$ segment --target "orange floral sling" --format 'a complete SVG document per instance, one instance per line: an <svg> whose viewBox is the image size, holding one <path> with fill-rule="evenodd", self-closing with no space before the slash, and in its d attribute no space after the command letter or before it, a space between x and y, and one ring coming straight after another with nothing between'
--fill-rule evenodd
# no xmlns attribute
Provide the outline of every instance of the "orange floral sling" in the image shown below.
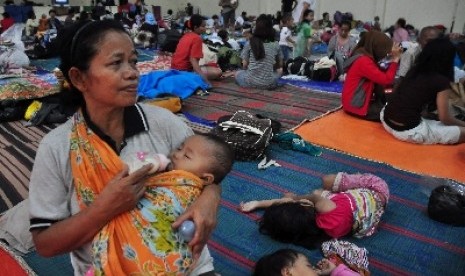
<svg viewBox="0 0 465 276"><path fill-rule="evenodd" d="M177 232L172 230L171 225L178 216L200 195L203 184L202 180L189 172L181 171L170 171L149 178L145 195L139 202L137 207L131 211L118 216L105 226L94 238L92 245L94 275L186 275L191 268L192 262L192 254L186 243L178 236ZM87 127L81 111L74 114L70 142L70 153L72 172L81 210L92 203L106 185L123 167L123 162L107 143L103 141Z"/></svg>

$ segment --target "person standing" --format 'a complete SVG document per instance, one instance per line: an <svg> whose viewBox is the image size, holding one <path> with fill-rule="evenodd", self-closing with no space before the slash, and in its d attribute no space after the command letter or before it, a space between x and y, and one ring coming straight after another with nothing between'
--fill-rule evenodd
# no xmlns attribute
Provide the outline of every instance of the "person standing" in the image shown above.
<svg viewBox="0 0 465 276"><path fill-rule="evenodd" d="M281 10L283 18L288 15L291 16L292 16L292 13L295 8L297 4L297 0L282 0L282 6Z"/></svg>
<svg viewBox="0 0 465 276"><path fill-rule="evenodd" d="M292 13L293 18L296 25L299 25L304 18L303 14L306 10L310 9L315 10L316 0L297 0L297 4L293 10Z"/></svg>
<svg viewBox="0 0 465 276"><path fill-rule="evenodd" d="M220 0L219 2L219 6L221 6L222 10L221 9L221 14L223 18L223 24L226 29L232 25L234 25L236 17L235 16L235 11L238 6L238 0Z"/></svg>

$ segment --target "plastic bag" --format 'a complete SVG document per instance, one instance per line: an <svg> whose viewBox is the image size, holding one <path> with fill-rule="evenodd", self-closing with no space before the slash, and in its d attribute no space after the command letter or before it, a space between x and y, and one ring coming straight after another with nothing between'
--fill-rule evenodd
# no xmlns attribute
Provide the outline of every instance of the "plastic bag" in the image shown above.
<svg viewBox="0 0 465 276"><path fill-rule="evenodd" d="M456 189L452 186L446 185L441 185L433 190L429 199L428 206L428 214L430 218L437 221L457 226L465 226L465 196L460 190Z"/></svg>
<svg viewBox="0 0 465 276"><path fill-rule="evenodd" d="M13 46L9 46L2 49L0 56L0 64L2 64L7 68L18 68L29 65L30 61L28 57L25 53L25 48L24 44L21 40L22 34L24 28L24 24L20 23L16 23L0 35L1 40L5 43L6 42L10 42L14 44Z"/></svg>

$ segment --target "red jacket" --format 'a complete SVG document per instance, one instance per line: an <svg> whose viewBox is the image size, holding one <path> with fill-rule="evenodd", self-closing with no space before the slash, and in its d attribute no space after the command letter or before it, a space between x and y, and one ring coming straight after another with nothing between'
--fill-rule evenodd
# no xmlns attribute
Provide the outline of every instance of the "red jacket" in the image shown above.
<svg viewBox="0 0 465 276"><path fill-rule="evenodd" d="M1 32L3 32L7 30L9 28L15 23L13 18L11 17L9 18L5 18L1 20L0 21L1 28Z"/></svg>
<svg viewBox="0 0 465 276"><path fill-rule="evenodd" d="M349 69L343 86L342 95L342 102L343 110L350 113L362 116L367 115L369 104L372 98L372 92L374 89L374 85L377 84L385 86L393 83L398 66L397 62L391 62L387 71L382 71L377 64L374 59L365 55L363 55L355 60ZM364 91L368 91L364 103L361 107L356 107L351 105L351 101L358 85L362 79L366 79L363 85Z"/></svg>

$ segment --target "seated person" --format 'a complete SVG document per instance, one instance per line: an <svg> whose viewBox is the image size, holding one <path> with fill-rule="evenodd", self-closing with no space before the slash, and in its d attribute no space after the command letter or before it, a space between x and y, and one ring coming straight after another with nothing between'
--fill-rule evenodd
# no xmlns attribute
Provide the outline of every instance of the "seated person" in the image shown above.
<svg viewBox="0 0 465 276"><path fill-rule="evenodd" d="M48 22L49 29L56 29L57 31L62 29L64 25L63 24L57 17L56 19L56 11L53 9L52 8L49 12L50 19L49 17Z"/></svg>
<svg viewBox="0 0 465 276"><path fill-rule="evenodd" d="M29 37L34 36L36 33L38 29L39 23L34 12L34 11L30 10L28 14L28 20L26 21L25 32L26 36Z"/></svg>
<svg viewBox="0 0 465 276"><path fill-rule="evenodd" d="M351 54L357 44L356 39L349 35L351 28L351 23L348 21L343 21L339 29L337 34L330 39L328 46L327 54L330 57L334 56L336 63L338 74L344 74L343 66L344 62Z"/></svg>
<svg viewBox="0 0 465 276"><path fill-rule="evenodd" d="M229 48L233 48L229 42L228 43L229 38L229 34L228 34L227 30L223 29L218 32L218 37L220 37L221 41L223 44L223 46L225 46Z"/></svg>
<svg viewBox="0 0 465 276"><path fill-rule="evenodd" d="M379 121L379 113L386 103L386 96L384 90L384 86L393 84L399 61L402 51L400 46L393 43L391 39L383 33L376 31L369 31L364 34L354 50L351 57L345 63L345 70L347 73L343 87L342 94L342 106L344 111L350 114L366 120ZM386 71L382 70L378 63L389 55L390 62Z"/></svg>
<svg viewBox="0 0 465 276"><path fill-rule="evenodd" d="M397 82L400 82L402 78L404 78L414 63L416 58L417 58L421 51L426 45L430 41L439 37L441 32L433 26L427 26L422 29L418 38L418 45L408 48L401 56L398 70L396 76L398 78Z"/></svg>
<svg viewBox="0 0 465 276"><path fill-rule="evenodd" d="M154 16L153 13L146 13L145 16L145 21L144 21L139 29L139 32L146 32L150 34L150 37L149 42L151 46L156 46L157 39L158 33L158 26ZM132 27L132 26L133 25L129 26Z"/></svg>
<svg viewBox="0 0 465 276"><path fill-rule="evenodd" d="M319 29L332 28L332 23L330 19L328 11L323 13L323 18L319 20L318 21L318 27Z"/></svg>
<svg viewBox="0 0 465 276"><path fill-rule="evenodd" d="M210 134L201 134L188 137L179 147L170 153L169 160L162 156L157 160L157 156L150 153L138 152L133 162L129 162L130 173L148 164L153 166L150 173L154 173L146 180L146 190L144 195L139 201L139 209L122 215L105 226L93 240L94 245L109 245L115 242L123 248L132 247L138 257L154 255L149 259L155 267L159 267L158 273L175 273L188 274L193 268L193 257L186 240L176 231L172 230L171 225L174 221L200 194L204 186L221 182L231 169L234 159L234 154L231 147L217 136ZM135 268L137 264L125 254L126 249L114 251L112 247L105 246L94 252L93 269L95 275L116 275L123 272L126 276L139 270ZM106 258L120 261L105 262ZM122 225L129 220L136 222ZM141 245L140 238L141 236L145 245ZM97 188L89 185L92 190Z"/></svg>
<svg viewBox="0 0 465 276"><path fill-rule="evenodd" d="M209 83L209 80L219 79L221 77L222 73L221 69L211 66L206 65L202 66L199 65L199 60L203 57L202 46L203 42L200 35L204 33L206 24L204 18L198 14L194 14L185 24L187 31L181 38L173 55L171 67L173 69L184 71L192 71L198 74L203 78L205 82Z"/></svg>
<svg viewBox="0 0 465 276"><path fill-rule="evenodd" d="M465 122L457 119L451 115L449 108L449 95L451 91L450 83L454 80L454 70L453 65L455 54L455 46L447 39L438 38L429 42L423 49L419 55L415 64L408 72L404 79L400 82L399 86L394 92L390 100L381 112L380 117L385 130L401 141L422 144L453 144L465 142ZM432 103L436 103L439 121L422 118L422 111L424 106Z"/></svg>
<svg viewBox="0 0 465 276"><path fill-rule="evenodd" d="M238 71L235 75L236 83L242 87L252 87L264 89L271 89L277 87L277 82L282 73L282 54L278 42L274 41L275 36L275 32L273 28L271 18L264 14L261 14L256 21L256 26L249 42L245 44L241 54L243 69ZM274 69L275 64L277 64L278 71L276 73Z"/></svg>

